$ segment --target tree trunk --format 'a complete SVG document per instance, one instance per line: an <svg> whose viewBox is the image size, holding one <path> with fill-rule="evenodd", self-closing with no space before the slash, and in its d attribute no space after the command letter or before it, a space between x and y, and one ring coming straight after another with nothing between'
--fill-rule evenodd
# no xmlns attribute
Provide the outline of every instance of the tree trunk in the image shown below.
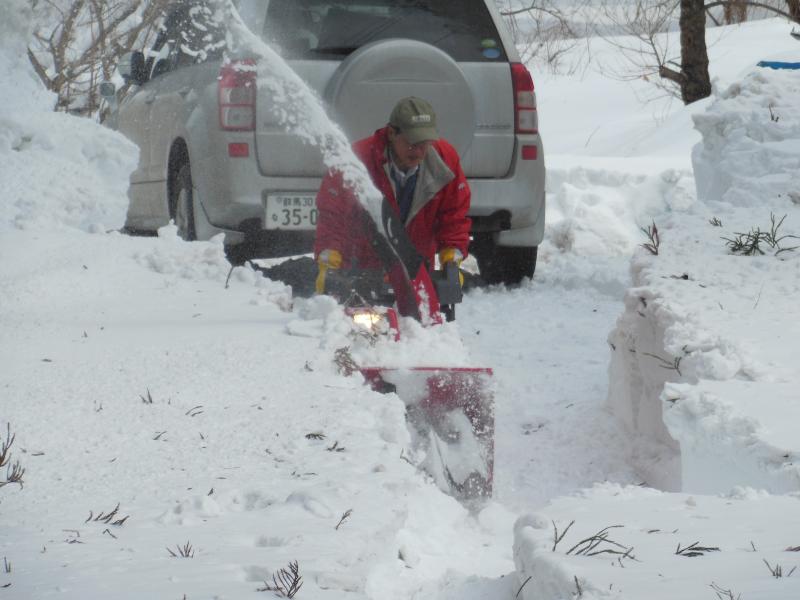
<svg viewBox="0 0 800 600"><path fill-rule="evenodd" d="M793 21L800 23L800 0L786 0L788 11Z"/></svg>
<svg viewBox="0 0 800 600"><path fill-rule="evenodd" d="M686 105L709 96L711 92L711 86L708 68L709 63L705 37L705 31L706 21L704 0L681 0L679 24L681 33L681 73L686 77L681 86L681 95L683 101Z"/></svg>
<svg viewBox="0 0 800 600"><path fill-rule="evenodd" d="M727 24L744 23L747 19L747 4L745 0L733 0L727 3L723 7L723 14L725 23Z"/></svg>

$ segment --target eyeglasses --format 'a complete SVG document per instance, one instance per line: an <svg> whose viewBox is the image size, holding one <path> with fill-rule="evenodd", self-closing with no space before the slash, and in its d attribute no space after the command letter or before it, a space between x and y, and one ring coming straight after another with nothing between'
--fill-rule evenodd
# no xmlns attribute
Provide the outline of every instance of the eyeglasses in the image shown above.
<svg viewBox="0 0 800 600"><path fill-rule="evenodd" d="M395 139L397 139L401 146L405 148L409 151L425 151L429 148L432 143L432 140L427 140L413 144L408 141L404 134L403 134L398 130L394 130L396 131L396 135Z"/></svg>

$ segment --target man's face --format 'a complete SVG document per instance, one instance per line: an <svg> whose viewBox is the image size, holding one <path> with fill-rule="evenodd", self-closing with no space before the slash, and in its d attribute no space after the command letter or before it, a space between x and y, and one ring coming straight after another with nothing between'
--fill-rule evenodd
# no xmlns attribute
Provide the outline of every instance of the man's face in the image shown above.
<svg viewBox="0 0 800 600"><path fill-rule="evenodd" d="M411 145L404 134L391 127L389 129L389 140L394 160L397 167L404 171L411 169L417 166L421 163L432 143L431 141L426 141Z"/></svg>

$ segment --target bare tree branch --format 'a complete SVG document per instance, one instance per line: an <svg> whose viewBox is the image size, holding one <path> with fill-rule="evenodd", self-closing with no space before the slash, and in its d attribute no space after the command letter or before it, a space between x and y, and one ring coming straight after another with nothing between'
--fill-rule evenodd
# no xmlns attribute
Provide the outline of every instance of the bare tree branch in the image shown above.
<svg viewBox="0 0 800 600"><path fill-rule="evenodd" d="M790 13L779 9L774 6L750 0L716 0L705 5L706 11L716 7L734 7L743 5L747 7L761 8L794 21L795 19Z"/></svg>
<svg viewBox="0 0 800 600"><path fill-rule="evenodd" d="M658 72L659 76L665 79L672 81L680 86L686 81L686 76L682 73L663 65L659 67Z"/></svg>
<svg viewBox="0 0 800 600"><path fill-rule="evenodd" d="M56 110L73 110L92 115L98 108L97 84L104 79L110 78L121 55L138 45L145 46L155 31L157 21L164 12L168 0L30 0L34 8L38 8L40 27L35 31L28 49L28 58L37 75L47 88L58 95Z"/></svg>

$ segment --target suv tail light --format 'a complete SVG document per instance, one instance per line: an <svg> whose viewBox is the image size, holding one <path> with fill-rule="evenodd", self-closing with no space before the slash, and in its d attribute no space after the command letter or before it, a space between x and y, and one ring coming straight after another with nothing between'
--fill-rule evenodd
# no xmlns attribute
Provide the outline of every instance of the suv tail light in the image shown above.
<svg viewBox="0 0 800 600"><path fill-rule="evenodd" d="M526 67L520 63L511 63L511 68L514 96L515 122L515 133L538 133L538 117L536 107L536 100L533 81L530 73Z"/></svg>
<svg viewBox="0 0 800 600"><path fill-rule="evenodd" d="M220 71L218 83L219 118L220 126L223 130L234 131L253 131L255 127L256 97L256 76L255 61L251 59L245 59L231 62L223 65Z"/></svg>

